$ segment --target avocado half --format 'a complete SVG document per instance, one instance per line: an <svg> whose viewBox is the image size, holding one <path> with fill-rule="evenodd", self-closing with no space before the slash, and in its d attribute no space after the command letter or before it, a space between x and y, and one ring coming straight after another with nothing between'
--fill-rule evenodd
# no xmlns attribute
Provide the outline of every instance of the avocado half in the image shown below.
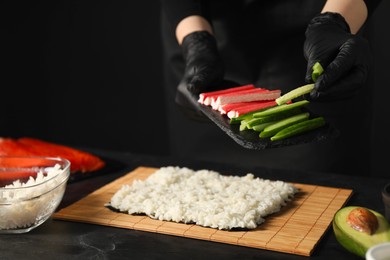
<svg viewBox="0 0 390 260"><path fill-rule="evenodd" d="M357 208L363 208L361 207L353 206L350 206L339 209L336 213L333 220L333 228L337 241L346 249L352 253L365 258L366 251L371 247L378 244L390 241L390 226L388 222L384 216L377 212L370 209L364 208L368 210L374 214L377 218L378 222L378 227L375 232L371 235L357 230L351 227L351 226L347 221L348 216L351 211Z"/></svg>

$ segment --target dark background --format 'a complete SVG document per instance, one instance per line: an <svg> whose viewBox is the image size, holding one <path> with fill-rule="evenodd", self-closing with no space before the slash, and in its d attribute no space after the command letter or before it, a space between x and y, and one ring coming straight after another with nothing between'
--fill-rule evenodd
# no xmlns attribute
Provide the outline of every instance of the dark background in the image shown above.
<svg viewBox="0 0 390 260"><path fill-rule="evenodd" d="M2 1L1 6L2 25L1 36L3 45L1 53L0 137L16 137L28 136L73 146L165 155L169 154L162 82L162 52L159 26L160 12L159 1L111 1L47 0L45 1ZM374 74L370 84L374 90L374 119L372 123L373 134L361 138L371 138L372 142L371 156L372 168L371 175L388 176L387 163L390 131L388 111L390 58L388 29L390 5L390 1L382 1L369 27L369 33L375 57Z"/></svg>
<svg viewBox="0 0 390 260"><path fill-rule="evenodd" d="M95 0L91 1L67 0L47 1L9 1L0 5L5 16L6 34L4 38L7 47L2 50L5 57L1 62L4 67L2 80L0 136L6 137L32 136L55 142L71 145L150 153L166 153L167 141L163 98L159 25L159 1L109 1Z"/></svg>

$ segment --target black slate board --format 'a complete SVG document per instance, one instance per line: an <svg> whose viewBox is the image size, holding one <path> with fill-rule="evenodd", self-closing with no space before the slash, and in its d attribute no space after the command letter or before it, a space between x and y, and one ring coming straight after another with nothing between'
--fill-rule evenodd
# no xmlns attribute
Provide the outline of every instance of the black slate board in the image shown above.
<svg viewBox="0 0 390 260"><path fill-rule="evenodd" d="M230 124L230 119L224 115L221 115L218 111L214 110L210 107L199 104L199 108L204 114L237 143L242 146L249 149L260 150L271 148L283 147L288 146L301 144L319 141L337 137L339 133L338 130L328 123L326 123L323 127L298 135L285 139L276 141L272 141L268 138L260 139L259 137L259 133L252 130L239 131L239 124Z"/></svg>
<svg viewBox="0 0 390 260"><path fill-rule="evenodd" d="M305 133L281 140L276 141L272 141L268 138L260 139L258 135L259 133L252 130L239 131L239 124L230 124L230 120L226 115L222 115L219 111L214 110L209 106L203 105L198 102L198 95L189 92L185 85L181 83L178 88L178 94L176 97L176 102L192 106L194 108L201 111L205 115L238 144L247 149L259 150L296 145L320 141L335 138L339 135L339 131L331 124L327 123L322 127ZM311 117L317 116L305 108L306 111L310 113Z"/></svg>

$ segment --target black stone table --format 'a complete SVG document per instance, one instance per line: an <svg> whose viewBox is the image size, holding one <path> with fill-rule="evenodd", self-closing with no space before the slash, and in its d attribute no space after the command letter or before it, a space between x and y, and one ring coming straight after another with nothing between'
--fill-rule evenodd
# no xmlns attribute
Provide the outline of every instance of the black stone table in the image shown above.
<svg viewBox="0 0 390 260"><path fill-rule="evenodd" d="M26 234L18 234L0 235L0 259L131 259L275 259L361 259L348 252L337 243L331 227L326 233L310 257L300 256L259 249L250 248L154 233L81 223L50 219L42 225ZM381 189L390 179L382 179L363 177L355 177L325 173L304 172L260 168L246 168L242 166L166 157L98 150L88 150L106 159L108 163L106 170L96 175L74 180L69 183L60 208L67 206L104 185L129 172L139 166L158 167L171 165L187 167L194 169L210 169L218 171L224 174L241 175L251 172L258 177L284 181L352 189L354 193L346 205L356 205L368 207L384 214L384 208L381 198Z"/></svg>

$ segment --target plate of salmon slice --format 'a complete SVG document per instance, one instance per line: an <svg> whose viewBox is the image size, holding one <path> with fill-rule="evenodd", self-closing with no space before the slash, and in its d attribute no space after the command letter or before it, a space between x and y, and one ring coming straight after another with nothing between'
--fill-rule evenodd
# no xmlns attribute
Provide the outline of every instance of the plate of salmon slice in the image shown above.
<svg viewBox="0 0 390 260"><path fill-rule="evenodd" d="M108 160L85 151L68 146L30 137L12 138L0 138L0 161L2 156L38 156L59 157L67 159L71 162L71 175L69 180L73 181L99 174L111 167L112 162ZM18 161L18 165L23 164L23 161ZM23 165L27 167L29 165Z"/></svg>

